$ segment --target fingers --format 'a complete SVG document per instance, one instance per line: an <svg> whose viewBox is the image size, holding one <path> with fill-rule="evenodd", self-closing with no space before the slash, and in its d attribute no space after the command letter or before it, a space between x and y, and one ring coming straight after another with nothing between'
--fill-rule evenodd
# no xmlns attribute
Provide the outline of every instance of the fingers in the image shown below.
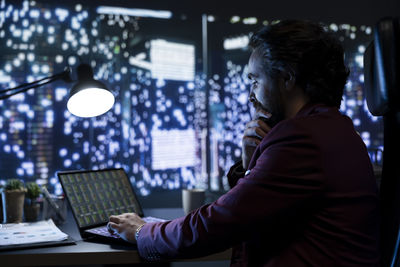
<svg viewBox="0 0 400 267"><path fill-rule="evenodd" d="M109 218L109 223L108 227L112 227L114 229L119 229L126 223L131 221L135 222L139 220L139 222L143 220L136 214L134 213L122 213L124 214L116 215L111 215Z"/></svg>
<svg viewBox="0 0 400 267"><path fill-rule="evenodd" d="M259 128L249 128L244 131L243 139L248 138L254 138L260 140L262 140L264 136L265 136L268 134L261 129Z"/></svg>
<svg viewBox="0 0 400 267"><path fill-rule="evenodd" d="M266 133L268 133L271 129L263 120L259 119L256 119L251 121L246 124L246 129L251 128L257 128L261 130Z"/></svg>
<svg viewBox="0 0 400 267"><path fill-rule="evenodd" d="M112 215L109 217L109 221L114 223L119 224L121 221L120 215Z"/></svg>
<svg viewBox="0 0 400 267"><path fill-rule="evenodd" d="M120 228L118 224L111 222L110 222L107 224L107 228L109 232L113 234L118 233L120 232Z"/></svg>
<svg viewBox="0 0 400 267"><path fill-rule="evenodd" d="M109 218L109 222L107 226L108 230L112 233L116 234L125 240L129 242L131 242L136 243L135 234L137 228L146 223L137 214L133 213L123 213L125 214L115 215L111 215Z"/></svg>
<svg viewBox="0 0 400 267"><path fill-rule="evenodd" d="M244 134L242 140L242 155L243 169L247 169L250 160L254 152L256 147L260 144L262 139L266 136L271 129L265 122L258 118L253 120L246 124Z"/></svg>
<svg viewBox="0 0 400 267"><path fill-rule="evenodd" d="M260 139L256 137L244 137L242 141L243 146L248 147L248 146L252 147L256 147L257 145L261 143L261 139Z"/></svg>
<svg viewBox="0 0 400 267"><path fill-rule="evenodd" d="M256 138L260 140L264 138L270 130L270 127L260 120L256 120L258 121L250 121L246 126L246 130L245 128L243 139L244 139L248 137Z"/></svg>
<svg viewBox="0 0 400 267"><path fill-rule="evenodd" d="M255 114L254 119L263 119L267 120L271 118L272 114L262 109L257 109L256 113Z"/></svg>

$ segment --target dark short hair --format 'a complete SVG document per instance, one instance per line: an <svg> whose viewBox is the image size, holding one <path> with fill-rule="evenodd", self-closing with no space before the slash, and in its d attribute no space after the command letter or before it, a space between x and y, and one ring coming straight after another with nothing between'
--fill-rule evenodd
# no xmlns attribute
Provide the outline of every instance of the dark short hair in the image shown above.
<svg viewBox="0 0 400 267"><path fill-rule="evenodd" d="M296 84L302 88L312 103L323 103L330 106L340 107L344 89L349 73L344 63L344 51L342 46L336 38L319 24L307 21L295 20L285 20L275 24L264 27L252 36L250 42L250 47L259 50L263 57L263 61L264 69L267 75L275 79L283 70L292 72L296 79Z"/></svg>

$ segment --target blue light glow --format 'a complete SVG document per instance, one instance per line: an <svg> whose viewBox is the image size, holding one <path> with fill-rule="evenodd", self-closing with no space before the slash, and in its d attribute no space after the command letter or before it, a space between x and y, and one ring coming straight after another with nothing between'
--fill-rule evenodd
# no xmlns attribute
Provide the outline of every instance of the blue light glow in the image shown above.
<svg viewBox="0 0 400 267"><path fill-rule="evenodd" d="M56 171L72 169L97 169L107 167L123 167L127 172L134 186L140 195L147 195L160 190L178 189L183 186L191 188L206 182L205 163L206 119L210 118L211 164L212 175L226 183L225 173L234 162L240 159L241 141L244 125L251 119L247 102L249 82L246 77L248 53L245 49L229 50L236 55L235 60L224 60L221 64L223 70L219 73L212 73L208 78L196 69L196 53L202 46L193 39L184 44L176 42L180 33L171 28L171 40L148 37L141 27L154 28L153 36L165 35L162 29L151 27L160 18L138 19L137 10L112 7L93 8L84 4L64 4L62 9L56 4L37 1L24 1L21 8L2 0L0 12L0 45L6 52L0 55L0 87L4 88L35 80L62 71L67 64L74 68L83 61L93 65L95 79L103 80L116 96L117 102L111 111L100 117L89 119L76 118L65 109L69 86L62 82L56 82L0 102L0 183L4 185L4 180L15 177L52 185L53 193L61 193L61 188L55 176ZM371 27L357 28L350 25L329 24L332 30L355 48L346 54L347 63L352 66L350 79L346 86L341 110L352 117L357 131L363 133L363 139L370 148L379 147L382 143L382 138L376 130L382 121L369 114L363 99L362 88L362 54L365 49L363 38L371 34ZM171 16L170 13L150 12L139 15ZM205 85L210 89L210 98L206 102ZM249 36L249 32L238 32L237 36ZM235 23L246 19L232 18ZM221 44L228 37L221 37ZM259 22L252 27L259 28ZM205 109L209 103L209 113ZM215 21L209 27L219 22Z"/></svg>

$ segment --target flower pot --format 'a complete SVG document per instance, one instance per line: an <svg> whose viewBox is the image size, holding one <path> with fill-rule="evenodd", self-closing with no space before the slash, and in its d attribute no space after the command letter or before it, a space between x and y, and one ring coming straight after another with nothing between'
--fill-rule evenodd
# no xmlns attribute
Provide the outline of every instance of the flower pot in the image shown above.
<svg viewBox="0 0 400 267"><path fill-rule="evenodd" d="M40 211L40 204L38 203L33 203L31 204L26 204L24 207L24 213L25 221L29 222L33 222L38 220Z"/></svg>
<svg viewBox="0 0 400 267"><path fill-rule="evenodd" d="M24 204L25 192L27 190L5 190L2 192L3 212L3 216L6 224L7 223L17 223L22 222L23 208Z"/></svg>

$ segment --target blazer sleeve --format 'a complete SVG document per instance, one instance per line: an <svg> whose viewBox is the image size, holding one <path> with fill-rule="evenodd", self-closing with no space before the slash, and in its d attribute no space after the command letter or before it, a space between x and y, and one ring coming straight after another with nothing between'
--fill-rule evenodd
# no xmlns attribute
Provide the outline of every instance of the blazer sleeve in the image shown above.
<svg viewBox="0 0 400 267"><path fill-rule="evenodd" d="M261 153L249 174L238 180L236 185L229 191L213 203L205 205L183 217L168 222L147 224L142 228L138 240L138 248L140 256L148 260L175 258L186 258L199 257L220 251L254 238L261 233L268 236L268 230L272 233L281 223L295 218L313 204L322 192L321 172L318 166L318 150L313 143L310 137L300 134L261 143Z"/></svg>

